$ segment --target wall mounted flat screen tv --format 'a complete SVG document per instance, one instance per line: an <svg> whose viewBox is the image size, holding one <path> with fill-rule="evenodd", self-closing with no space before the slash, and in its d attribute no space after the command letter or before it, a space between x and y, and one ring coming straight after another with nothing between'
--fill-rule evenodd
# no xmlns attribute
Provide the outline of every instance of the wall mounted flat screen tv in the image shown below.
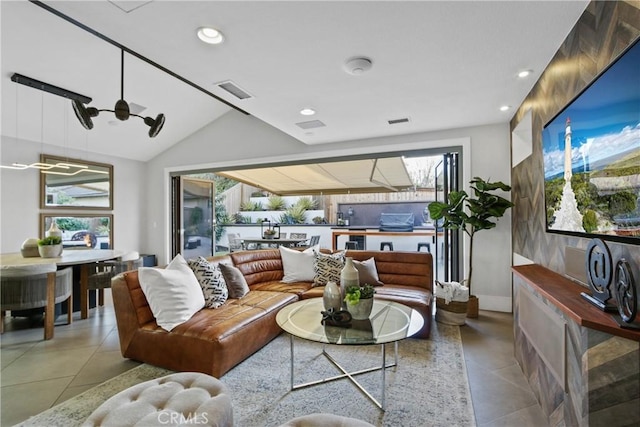
<svg viewBox="0 0 640 427"><path fill-rule="evenodd" d="M637 39L627 50L549 122L543 127L542 138L547 232L619 241L640 245L640 44Z"/></svg>

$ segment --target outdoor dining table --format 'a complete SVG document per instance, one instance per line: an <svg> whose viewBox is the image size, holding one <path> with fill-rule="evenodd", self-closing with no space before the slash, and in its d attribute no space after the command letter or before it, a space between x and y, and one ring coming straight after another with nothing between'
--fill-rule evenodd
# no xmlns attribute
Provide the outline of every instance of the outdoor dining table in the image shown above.
<svg viewBox="0 0 640 427"><path fill-rule="evenodd" d="M19 267L25 267L37 265L53 265L57 268L76 265L80 265L80 275L81 289L86 289L89 273L89 268L91 263L117 258L125 253L124 251L116 250L93 249L79 250L64 250L60 257L52 258L30 257L25 258L19 253L10 253L0 254L0 270L5 269ZM54 337L55 297L56 271L53 270L48 273L47 288L47 303L45 311L44 340L48 340ZM81 318L86 319L88 314L87 292L81 295ZM71 306L68 310L72 310Z"/></svg>
<svg viewBox="0 0 640 427"><path fill-rule="evenodd" d="M295 246L309 239L304 238L282 238L278 239L274 238L269 239L258 237L251 237L247 238L242 238L246 248L248 244L256 244L256 248L259 248L261 244L268 244L282 246Z"/></svg>

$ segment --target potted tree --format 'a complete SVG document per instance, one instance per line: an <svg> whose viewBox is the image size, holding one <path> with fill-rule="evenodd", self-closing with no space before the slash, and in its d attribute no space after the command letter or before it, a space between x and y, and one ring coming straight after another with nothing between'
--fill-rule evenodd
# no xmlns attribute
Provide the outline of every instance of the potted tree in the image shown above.
<svg viewBox="0 0 640 427"><path fill-rule="evenodd" d="M473 198L464 191L453 191L449 193L448 202L433 202L429 204L429 213L433 220L444 219L442 226L447 229L464 231L470 237L468 274L465 282L469 289L470 296L467 313L467 317L477 317L478 309L478 299L472 294L471 283L472 285L473 247L475 234L479 231L494 228L496 224L495 220L503 216L507 210L514 205L511 201L493 193L497 190L510 191L511 187L499 181L495 182L486 181L479 177L475 177L469 182L476 198Z"/></svg>

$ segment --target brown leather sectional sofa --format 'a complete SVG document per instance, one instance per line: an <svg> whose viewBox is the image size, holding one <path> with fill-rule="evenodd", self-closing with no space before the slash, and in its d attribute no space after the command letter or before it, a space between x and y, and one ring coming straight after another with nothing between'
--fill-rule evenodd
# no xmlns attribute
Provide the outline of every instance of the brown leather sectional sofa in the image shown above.
<svg viewBox="0 0 640 427"><path fill-rule="evenodd" d="M283 268L279 249L236 252L223 256L209 258L210 261L233 264L241 270L250 288L250 292L241 299L230 299L221 307L214 309L202 309L189 320L168 332L158 326L140 286L137 271L127 272L113 279L112 290L120 342L121 352L124 357L178 371L196 371L219 377L261 348L282 332L274 319L279 309L297 300L322 296L324 287L313 287L311 282L281 283ZM358 260L364 260L374 257L379 276L384 285L377 288L376 298L399 302L418 310L424 316L424 326L416 337L429 338L432 318L433 286L432 255L426 252L358 251L348 251L346 255Z"/></svg>

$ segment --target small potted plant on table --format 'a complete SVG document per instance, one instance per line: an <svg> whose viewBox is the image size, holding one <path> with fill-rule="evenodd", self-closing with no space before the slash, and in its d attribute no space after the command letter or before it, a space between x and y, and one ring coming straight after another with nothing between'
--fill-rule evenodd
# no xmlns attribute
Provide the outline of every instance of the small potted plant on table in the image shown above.
<svg viewBox="0 0 640 427"><path fill-rule="evenodd" d="M60 256L62 252L63 248L62 242L62 238L58 236L50 236L38 241L38 252L42 258L51 258Z"/></svg>
<svg viewBox="0 0 640 427"><path fill-rule="evenodd" d="M276 232L276 230L272 228L267 228L269 229L264 230L263 234L263 238L267 239L271 239L275 238Z"/></svg>
<svg viewBox="0 0 640 427"><path fill-rule="evenodd" d="M348 286L345 292L345 301L347 304L347 309L354 320L361 320L368 319L371 313L373 305L375 290L373 286L369 284L365 284L361 286Z"/></svg>

